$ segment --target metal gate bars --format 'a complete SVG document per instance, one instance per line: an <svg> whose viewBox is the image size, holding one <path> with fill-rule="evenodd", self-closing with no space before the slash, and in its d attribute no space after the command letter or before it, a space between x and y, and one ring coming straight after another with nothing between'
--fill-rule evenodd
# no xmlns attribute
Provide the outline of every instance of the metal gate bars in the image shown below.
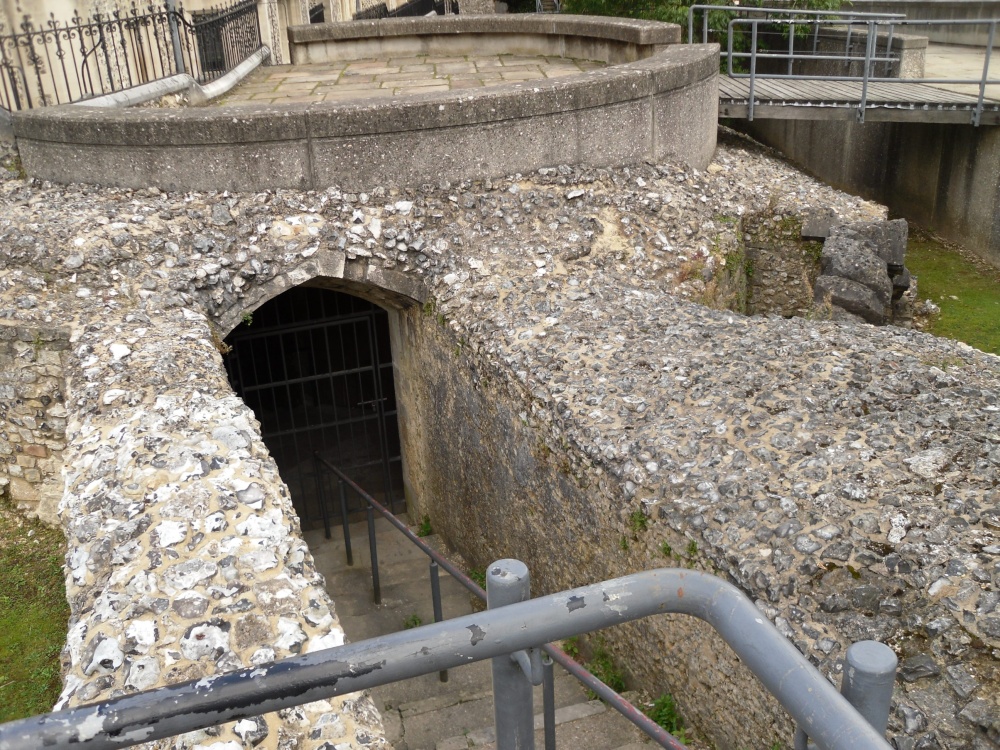
<svg viewBox="0 0 1000 750"><path fill-rule="evenodd" d="M301 288L290 290L260 308L226 339L232 350L225 359L232 386L259 419L263 439L278 466L301 520L306 523L324 518L318 482L327 480L316 475L315 453L341 467L358 483L379 488L382 501L394 510L402 501L402 474L387 313L375 305L359 298L322 289Z"/></svg>

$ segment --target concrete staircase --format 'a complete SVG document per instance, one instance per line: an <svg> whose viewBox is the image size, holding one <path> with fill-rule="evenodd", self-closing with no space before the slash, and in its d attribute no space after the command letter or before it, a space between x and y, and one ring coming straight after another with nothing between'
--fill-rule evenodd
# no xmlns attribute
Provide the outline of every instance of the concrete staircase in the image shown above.
<svg viewBox="0 0 1000 750"><path fill-rule="evenodd" d="M429 559L386 521L380 519L376 522L382 594L382 606L373 605L366 523L354 523L351 528L355 566L346 566L342 532L336 527L332 540L326 540L321 529L304 532L349 640L356 641L405 629L407 621L434 622L428 569ZM381 710L388 738L396 750L465 750L470 747L485 750L494 748L493 703L489 660L449 671L447 682L441 683L436 673L380 687L372 691L377 707ZM588 700L586 693L573 677L557 667L555 684L557 746L577 750L650 750L655 747L639 730L601 702ZM441 570L441 588L445 620L473 612L471 598L467 591ZM536 748L544 748L541 717L542 697L540 687L535 689ZM423 538L435 550L442 546L436 536Z"/></svg>

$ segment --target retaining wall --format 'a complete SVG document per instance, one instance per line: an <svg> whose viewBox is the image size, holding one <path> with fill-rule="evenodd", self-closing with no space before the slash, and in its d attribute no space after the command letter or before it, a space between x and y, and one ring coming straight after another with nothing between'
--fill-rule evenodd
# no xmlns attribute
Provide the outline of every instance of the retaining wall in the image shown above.
<svg viewBox="0 0 1000 750"><path fill-rule="evenodd" d="M681 46L676 25L605 19L489 16L390 20L290 29L294 54L316 61L339 43L341 25L356 32L349 42L356 52L409 48L477 49L480 43L510 50L525 49L633 61L582 74L538 82L411 96L402 99L235 108L93 110L82 106L45 108L14 115L14 131L27 174L56 182L87 182L129 187L156 186L175 190L208 189L255 190L280 187L314 189L336 184L349 189L368 189L386 182L405 185L524 172L559 163L586 163L600 166L673 159L701 169L708 164L716 143L718 49L715 45Z"/></svg>

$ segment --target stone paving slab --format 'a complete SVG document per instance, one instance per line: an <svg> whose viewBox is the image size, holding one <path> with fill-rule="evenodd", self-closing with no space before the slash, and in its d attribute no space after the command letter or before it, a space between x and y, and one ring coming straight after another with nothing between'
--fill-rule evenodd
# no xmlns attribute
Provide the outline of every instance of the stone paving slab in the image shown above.
<svg viewBox="0 0 1000 750"><path fill-rule="evenodd" d="M958 78L977 79L981 77L985 63L985 48L931 43L926 50L924 78ZM942 89L977 96L979 92L979 84L928 84ZM1000 56L992 55L989 67L989 78L995 80L1000 79ZM1000 85L987 85L984 98L992 100L1000 100Z"/></svg>
<svg viewBox="0 0 1000 750"><path fill-rule="evenodd" d="M232 105L298 103L406 96L423 93L500 85L505 83L547 79L577 74L603 67L605 63L550 56L496 55L488 56L442 56L424 55L334 62L312 65L267 66L259 68L228 94L219 100L217 104Z"/></svg>

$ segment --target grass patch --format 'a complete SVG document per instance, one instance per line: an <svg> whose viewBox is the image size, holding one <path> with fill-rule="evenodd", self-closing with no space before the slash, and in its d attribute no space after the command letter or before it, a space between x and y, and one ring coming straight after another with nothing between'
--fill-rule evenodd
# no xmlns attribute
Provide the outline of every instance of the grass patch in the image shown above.
<svg viewBox="0 0 1000 750"><path fill-rule="evenodd" d="M425 537L433 535L433 528L429 516L424 515L416 531L417 536L421 537Z"/></svg>
<svg viewBox="0 0 1000 750"><path fill-rule="evenodd" d="M479 586L484 589L486 588L486 570L474 568L468 571L468 576Z"/></svg>
<svg viewBox="0 0 1000 750"><path fill-rule="evenodd" d="M404 619L403 624L404 629L411 629L419 627L423 624L422 618L418 614L413 613Z"/></svg>
<svg viewBox="0 0 1000 750"><path fill-rule="evenodd" d="M0 502L0 723L6 722L50 711L61 690L59 655L66 638L66 626L69 616L62 565L66 542L60 531L35 520L24 519L5 497Z"/></svg>
<svg viewBox="0 0 1000 750"><path fill-rule="evenodd" d="M684 723L674 700L670 694L663 694L650 705L645 712L647 716L676 738L683 744L687 743L689 739L685 736Z"/></svg>
<svg viewBox="0 0 1000 750"><path fill-rule="evenodd" d="M588 671L617 693L623 693L626 689L624 673L614 662L603 636L599 635L593 635L588 640L585 648L579 636L567 638L560 644L565 653L582 665L586 667ZM598 696L588 689L588 699L593 700Z"/></svg>
<svg viewBox="0 0 1000 750"><path fill-rule="evenodd" d="M941 308L941 313L932 320L925 330L935 335L959 340L985 352L1000 354L1000 277L1000 271L922 232L911 229L906 258L906 264L914 276L918 277L918 296L933 302Z"/></svg>

